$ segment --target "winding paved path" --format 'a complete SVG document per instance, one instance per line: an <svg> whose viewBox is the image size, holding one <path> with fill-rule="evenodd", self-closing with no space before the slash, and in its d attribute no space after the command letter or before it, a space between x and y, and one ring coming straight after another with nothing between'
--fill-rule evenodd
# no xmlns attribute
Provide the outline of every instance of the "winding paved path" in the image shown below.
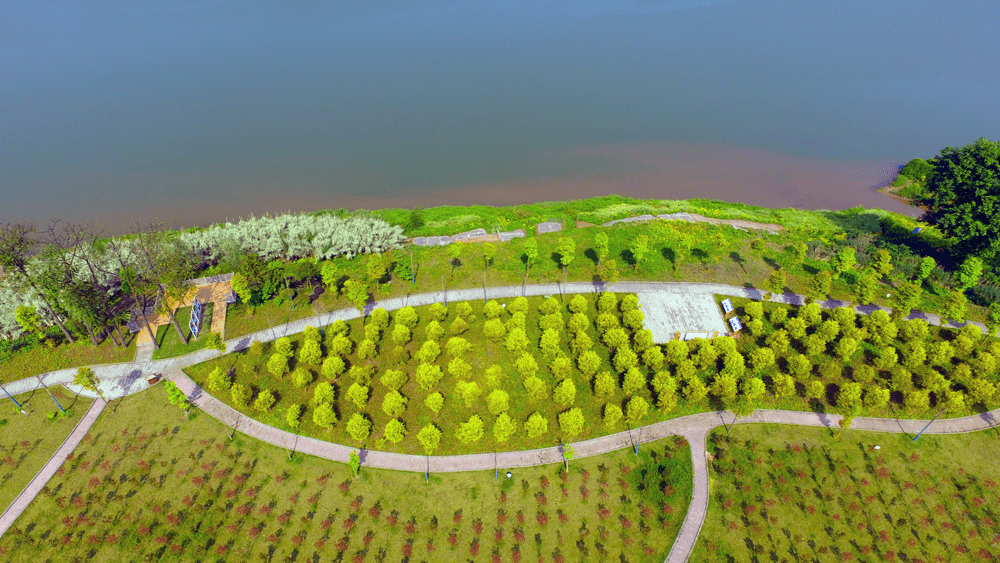
<svg viewBox="0 0 1000 563"><path fill-rule="evenodd" d="M573 444L575 457L588 457L638 445L672 435L683 436L691 446L694 480L693 496L682 527L667 558L667 563L685 562L695 544L708 509L709 487L706 442L710 430L726 424L773 423L838 428L841 415L793 411L760 410L737 421L730 411L711 412L682 417ZM201 350L181 357L92 367L102 381L101 390L109 400L147 389L145 376L162 372L188 395L195 405L231 428L274 445L331 460L346 461L354 448L296 435L247 418L204 391L180 369L223 355L218 350ZM600 292L639 293L653 292L762 298L761 290L720 284L653 282L623 282L606 285L591 283L545 284L453 290L403 296L369 304L366 313L378 307L391 311L410 305L417 306L440 302L527 296ZM454 456L419 456L376 451L361 451L362 463L367 467L419 472L450 472L524 467L563 462L560 446L533 450ZM98 399L64 444L0 519L0 537L48 481L99 415L105 403ZM292 322L227 341L225 355L245 349L254 341L265 342L303 331L306 326L325 326L339 319L348 320L361 317L357 309L343 309ZM76 367L6 384L11 395L27 392L45 385L63 384L72 391L89 396L96 395L71 384ZM996 426L999 409L976 416L936 421L927 433L952 433L978 431ZM851 428L887 432L917 434L928 422L919 420L856 418ZM777 303L804 304L802 295L786 294L772 298ZM932 324L942 324L938 316L914 312L909 318L923 318ZM832 300L821 304L826 308L852 305L846 302ZM869 314L878 307L853 307L858 313Z"/></svg>

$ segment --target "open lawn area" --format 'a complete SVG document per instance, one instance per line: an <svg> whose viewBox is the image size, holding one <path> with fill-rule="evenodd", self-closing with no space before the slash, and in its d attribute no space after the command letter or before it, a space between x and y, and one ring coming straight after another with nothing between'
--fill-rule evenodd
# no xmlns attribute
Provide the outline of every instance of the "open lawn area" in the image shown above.
<svg viewBox="0 0 1000 563"><path fill-rule="evenodd" d="M846 430L836 439L828 429L766 425L736 425L728 432L720 427L709 438L712 491L709 512L690 561L777 561L950 562L995 561L1000 535L1000 475L996 468L996 452L1000 439L996 430L957 435L922 435L915 444L911 436Z"/></svg>
<svg viewBox="0 0 1000 563"><path fill-rule="evenodd" d="M105 412L58 474L0 542L1 559L12 562L61 561L390 561L541 561L559 563L586 560L662 562L682 522L690 496L691 476L689 448L681 438L669 438L646 445L638 458L629 450L570 462L568 473L561 464L514 470L511 479L488 472L425 475L362 468L357 478L346 464L297 455L238 435L230 442L227 428L196 410L190 418L168 403L163 385L124 400L114 415Z"/></svg>
<svg viewBox="0 0 1000 563"><path fill-rule="evenodd" d="M210 329L214 307L214 303L209 303L204 306L199 338L194 339L189 324L192 311L192 307L181 308L176 311L175 318L185 336L189 339L187 346L183 343L172 323L157 327L156 339L160 347L153 354L153 359L162 359L180 356L205 348L209 343L211 333Z"/></svg>
<svg viewBox="0 0 1000 563"><path fill-rule="evenodd" d="M16 400L23 405L27 416L15 411L15 405L4 395L0 405L0 512L3 512L44 465L69 435L81 416L89 409L92 400L70 394L62 386L50 388L59 402L71 414L67 416L51 415L61 411L43 389L15 396Z"/></svg>
<svg viewBox="0 0 1000 563"><path fill-rule="evenodd" d="M51 348L42 343L34 343L12 353L9 358L0 361L0 382L14 381L52 371L78 366L118 363L132 361L135 356L135 336L129 334L127 329L123 331L127 345L123 347L117 346L110 338L105 340L95 348L86 337L72 344L60 343Z"/></svg>

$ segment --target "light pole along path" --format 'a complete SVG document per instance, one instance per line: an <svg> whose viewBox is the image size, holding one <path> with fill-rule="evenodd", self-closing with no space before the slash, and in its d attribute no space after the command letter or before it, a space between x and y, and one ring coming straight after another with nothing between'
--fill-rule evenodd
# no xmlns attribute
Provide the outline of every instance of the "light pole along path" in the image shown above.
<svg viewBox="0 0 1000 563"><path fill-rule="evenodd" d="M270 444L327 459L344 462L355 448L311 438L305 438L265 424L239 413L204 391L180 370L185 367L248 348L253 341L265 342L304 331L306 326L326 326L337 320L352 320L363 315L356 309L341 309L277 326L227 341L225 354L215 350L202 350L172 359L99 366L91 366L102 380L101 388L107 398L116 398L146 390L145 375L163 372L183 390L194 404L229 427ZM714 428L733 423L780 423L834 428L839 425L840 415L794 411L759 410L750 416L738 419L728 411L702 413L661 422L637 429L573 443L575 457L588 457L618 450L673 435L683 436L691 446L694 485L691 503L679 533L667 558L668 563L686 561L696 541L707 512L709 496L709 484L706 451L707 434ZM576 282L564 284L539 284L439 291L399 297L371 303L365 309L366 314L379 307L389 311L441 302L610 291L620 293L666 293L700 295L721 295L761 299L764 293L757 289L722 284L674 282L621 282L613 284ZM366 450L362 451L362 464L369 467L418 472L452 472L524 467L563 462L559 446L533 450L453 456L421 456ZM955 419L943 419L925 433L971 432L993 427L1000 413L998 409L981 415ZM41 378L47 385L63 384L71 390L88 396L97 395L70 384L77 367L12 382L6 386L16 394L39 388ZM867 418L855 418L852 428L876 431L918 433L929 421ZM804 304L804 297L796 294L775 295L771 301L792 304ZM923 318L933 325L942 323L938 316L914 312L909 318ZM831 300L820 304L826 308L852 305L847 302ZM50 474L24 502L25 507L48 480ZM866 315L879 307L852 307L856 311Z"/></svg>

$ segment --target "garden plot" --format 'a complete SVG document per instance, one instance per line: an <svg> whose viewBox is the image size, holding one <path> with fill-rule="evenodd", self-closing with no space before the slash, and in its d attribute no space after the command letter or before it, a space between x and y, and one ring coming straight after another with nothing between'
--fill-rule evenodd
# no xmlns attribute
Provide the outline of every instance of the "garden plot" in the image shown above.
<svg viewBox="0 0 1000 563"><path fill-rule="evenodd" d="M695 295L684 293L660 293L639 293L638 297L645 317L644 327L652 332L655 343L662 343L675 339L678 332L683 335L687 333L703 333L709 338L716 332L724 334L727 330L718 306L711 295Z"/></svg>

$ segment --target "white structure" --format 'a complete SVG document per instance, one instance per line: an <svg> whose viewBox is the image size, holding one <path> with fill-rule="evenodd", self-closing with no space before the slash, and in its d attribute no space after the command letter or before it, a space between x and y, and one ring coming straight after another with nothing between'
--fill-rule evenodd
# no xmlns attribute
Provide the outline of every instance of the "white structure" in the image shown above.
<svg viewBox="0 0 1000 563"><path fill-rule="evenodd" d="M729 333L714 297L710 295L679 292L675 293L637 293L642 310L645 316L644 327L652 332L654 343L662 343L676 339L709 338Z"/></svg>

